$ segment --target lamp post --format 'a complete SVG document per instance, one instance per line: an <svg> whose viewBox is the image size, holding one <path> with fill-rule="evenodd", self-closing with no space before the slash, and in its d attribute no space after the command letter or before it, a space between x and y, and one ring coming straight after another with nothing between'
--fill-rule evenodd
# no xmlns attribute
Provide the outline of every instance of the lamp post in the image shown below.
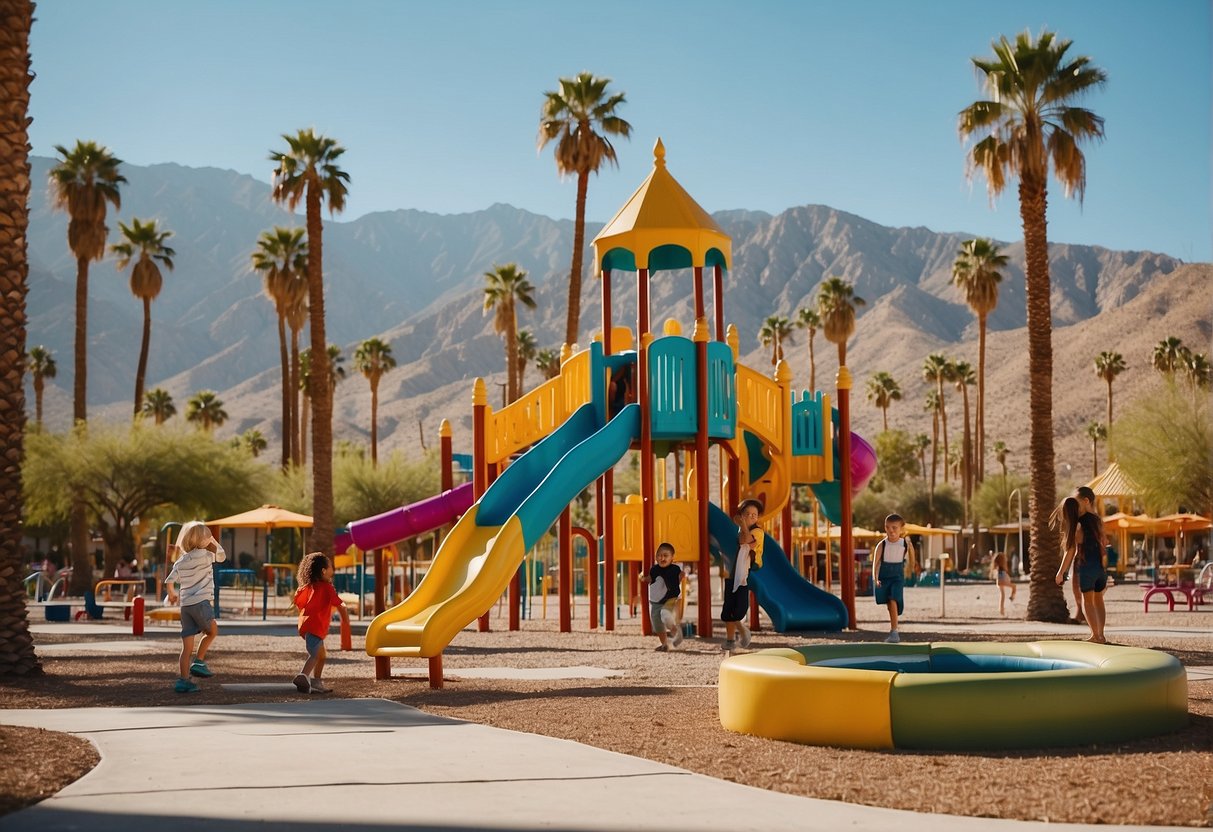
<svg viewBox="0 0 1213 832"><path fill-rule="evenodd" d="M1010 511L1011 498L1015 497L1018 504L1018 509L1017 518L1019 554L1021 565L1021 574L1027 569L1027 557L1023 547L1022 508L1022 496L1020 487L1011 491L1008 495L1007 502L1008 514Z"/></svg>

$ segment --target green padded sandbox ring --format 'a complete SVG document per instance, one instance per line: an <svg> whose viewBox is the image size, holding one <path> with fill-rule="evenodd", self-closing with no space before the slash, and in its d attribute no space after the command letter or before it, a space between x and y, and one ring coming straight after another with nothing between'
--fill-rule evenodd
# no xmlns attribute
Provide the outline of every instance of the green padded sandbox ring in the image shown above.
<svg viewBox="0 0 1213 832"><path fill-rule="evenodd" d="M849 747L957 750L1049 747L1122 741L1178 730L1187 724L1187 690L1185 669L1173 656L1152 650L1068 641L1018 643L838 644L761 651L732 657L721 664L719 695L721 725L727 729L782 740ZM960 665L988 671L949 672Z"/></svg>

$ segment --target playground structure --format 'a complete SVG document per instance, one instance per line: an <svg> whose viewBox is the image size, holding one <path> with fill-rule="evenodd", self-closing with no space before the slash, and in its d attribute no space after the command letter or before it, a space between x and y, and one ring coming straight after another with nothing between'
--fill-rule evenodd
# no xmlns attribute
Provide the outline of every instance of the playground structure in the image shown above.
<svg viewBox="0 0 1213 832"><path fill-rule="evenodd" d="M731 731L808 744L870 749L981 750L1065 746L1124 741L1178 730L1187 724L1187 676L1178 659L1161 651L1069 641L1046 641L1025 643L844 644L772 649L727 658L721 665L718 693L721 726Z"/></svg>
<svg viewBox="0 0 1213 832"><path fill-rule="evenodd" d="M658 541L673 543L677 561L693 563L699 575L697 635L712 635L711 556L718 553L728 569L736 553L736 528L727 513L711 502L710 446L719 447L727 477L720 485L719 504L732 508L748 497L763 503L762 521L770 528L777 522L780 540L767 536L763 569L751 572L751 586L777 629L841 629L854 621L854 585L843 556L843 601L805 581L783 553L792 550L791 486L808 483L830 517L849 531L848 499L874 473L876 460L870 445L836 426L847 424L845 395L837 416L824 393L793 394L788 366L780 361L773 378L740 364L738 330L724 325L723 274L731 258L731 240L666 170L664 146L657 140L653 171L593 242L602 288L602 334L585 350L565 348L559 375L494 413L481 378L473 384L473 501L441 544L424 579L403 602L377 615L367 630L366 651L376 658L376 677L390 677L390 658L429 658L431 685L441 686L441 652L461 629L479 617L482 630L488 627L487 612L509 587L509 628L519 628L519 567L528 551L553 524L559 522L560 628L571 630L572 529L569 505L585 488L596 489L598 533L591 538L602 565L603 596L614 599L617 561L647 569ZM651 274L672 269L693 270L695 322L691 338L683 337L676 322L668 322L660 336L651 331L648 287ZM611 279L614 270L636 273L638 302L635 333L612 324ZM377 546L412 526L399 512L351 524L351 535L360 549ZM639 450L641 492L616 505L612 468L631 450ZM686 454L685 478L676 478L674 497L657 489L656 462L678 451ZM455 514L446 483L427 521ZM713 277L714 335L710 333L705 301L705 268ZM614 604L604 606L605 629L614 629ZM649 633L648 608L642 603L642 627ZM596 592L596 569L590 570L591 596ZM595 603L591 603L590 627L597 627Z"/></svg>

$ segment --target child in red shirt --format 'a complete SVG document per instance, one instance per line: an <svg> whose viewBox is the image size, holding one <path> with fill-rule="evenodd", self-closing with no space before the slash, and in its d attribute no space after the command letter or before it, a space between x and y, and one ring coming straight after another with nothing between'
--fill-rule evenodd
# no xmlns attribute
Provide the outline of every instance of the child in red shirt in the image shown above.
<svg viewBox="0 0 1213 832"><path fill-rule="evenodd" d="M300 673L294 677L293 683L301 693L325 694L331 691L321 681L326 655L324 640L328 632L333 608L337 609L344 623L348 624L348 611L332 584L333 567L330 561L323 553L314 552L305 556L298 569L297 580L299 587L294 598L295 606L300 609L298 631L304 640L308 657Z"/></svg>

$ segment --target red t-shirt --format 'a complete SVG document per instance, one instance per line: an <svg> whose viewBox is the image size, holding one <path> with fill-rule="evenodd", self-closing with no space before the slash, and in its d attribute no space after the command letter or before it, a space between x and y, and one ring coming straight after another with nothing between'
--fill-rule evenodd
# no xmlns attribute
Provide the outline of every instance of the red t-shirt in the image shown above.
<svg viewBox="0 0 1213 832"><path fill-rule="evenodd" d="M298 631L300 635L310 633L322 638L328 633L333 608L344 606L333 584L326 581L318 581L299 588L294 597L295 606L300 609Z"/></svg>

